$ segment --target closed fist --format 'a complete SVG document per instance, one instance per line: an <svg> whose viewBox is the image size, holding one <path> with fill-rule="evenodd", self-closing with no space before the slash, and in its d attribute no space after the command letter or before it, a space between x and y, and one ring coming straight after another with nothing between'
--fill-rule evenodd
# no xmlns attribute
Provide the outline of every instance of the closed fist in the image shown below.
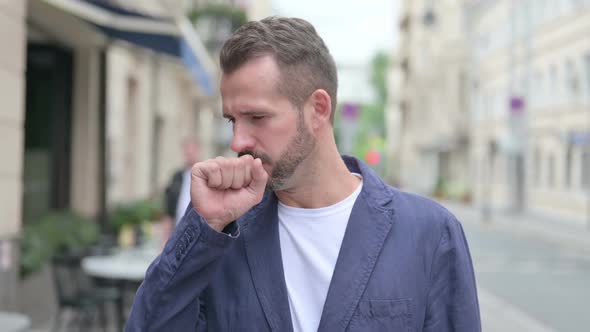
<svg viewBox="0 0 590 332"><path fill-rule="evenodd" d="M248 155L237 158L230 158L220 157L197 163L192 167L191 176L191 202L193 207L206 221L212 228L221 232L228 224L237 219L261 201L266 187L268 175L262 166L261 160Z"/></svg>

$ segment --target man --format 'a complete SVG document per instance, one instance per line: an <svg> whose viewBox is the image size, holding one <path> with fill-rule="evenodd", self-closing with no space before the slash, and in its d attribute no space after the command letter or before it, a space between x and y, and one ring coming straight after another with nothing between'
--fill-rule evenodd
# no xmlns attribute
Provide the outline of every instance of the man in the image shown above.
<svg viewBox="0 0 590 332"><path fill-rule="evenodd" d="M243 25L225 44L220 55L222 72L221 87L223 114L233 125L232 148L240 158L218 158L195 164L192 169L191 195L192 203L162 254L150 267L138 291L126 331L449 331L472 332L481 330L476 288L470 255L461 226L451 213L428 199L401 192L387 185L361 161L339 155L333 134L333 120L336 101L337 80L334 62L324 43L310 24L300 19L273 17Z"/></svg>
<svg viewBox="0 0 590 332"><path fill-rule="evenodd" d="M192 166L199 160L200 149L195 139L188 137L182 141L183 158L184 162L183 168L175 172L168 185L165 192L166 217L171 220L176 224L180 221L184 214L186 208L190 202L190 193L191 171Z"/></svg>

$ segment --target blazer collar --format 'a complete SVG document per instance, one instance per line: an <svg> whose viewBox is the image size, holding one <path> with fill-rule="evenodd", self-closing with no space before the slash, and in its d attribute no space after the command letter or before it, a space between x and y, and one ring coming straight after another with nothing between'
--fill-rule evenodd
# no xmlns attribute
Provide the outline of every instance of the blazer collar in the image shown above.
<svg viewBox="0 0 590 332"><path fill-rule="evenodd" d="M363 188L354 205L345 233L323 310L318 331L338 331L346 329L368 282L384 243L392 227L394 211L393 206L394 193L366 164L352 157L343 156L343 159L350 171L361 174L363 178ZM266 193L263 201L245 215L241 221L247 259L255 288L268 323L273 331L293 331L280 247L278 227L277 200L275 193Z"/></svg>
<svg viewBox="0 0 590 332"><path fill-rule="evenodd" d="M277 198L274 193L266 193L265 197L261 203L244 216L244 224L242 228L246 255L254 286L267 321L272 331L280 332L285 331L289 332L293 330L287 292L283 269L279 239L277 205Z"/></svg>

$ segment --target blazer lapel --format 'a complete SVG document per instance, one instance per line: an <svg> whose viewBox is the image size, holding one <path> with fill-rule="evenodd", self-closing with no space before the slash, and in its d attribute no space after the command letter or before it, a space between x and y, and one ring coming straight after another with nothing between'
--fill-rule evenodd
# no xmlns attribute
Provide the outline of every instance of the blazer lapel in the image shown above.
<svg viewBox="0 0 590 332"><path fill-rule="evenodd" d="M368 195L364 187L356 202L355 202L343 240L323 310L318 331L344 331L349 323L367 284L385 240L389 233L393 222L393 209L388 207L391 202L391 198L381 202Z"/></svg>
<svg viewBox="0 0 590 332"><path fill-rule="evenodd" d="M256 292L272 331L293 331L287 293L280 248L278 228L277 199L271 192L260 205L249 216L244 224L243 233L247 259Z"/></svg>

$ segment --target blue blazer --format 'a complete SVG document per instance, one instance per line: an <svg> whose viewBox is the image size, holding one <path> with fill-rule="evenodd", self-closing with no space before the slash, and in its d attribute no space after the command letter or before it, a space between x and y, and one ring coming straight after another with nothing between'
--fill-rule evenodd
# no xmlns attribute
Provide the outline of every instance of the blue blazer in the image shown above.
<svg viewBox="0 0 590 332"><path fill-rule="evenodd" d="M350 170L363 175L363 188L354 205L344 237L324 306L318 331L382 331L481 332L476 286L470 253L461 225L451 213L433 201L416 195L401 192L387 185L365 164L355 158L343 157ZM137 293L125 331L293 331L280 251L276 195L267 192L262 202L239 219L229 235L212 230L193 208L189 208L162 253L151 265Z"/></svg>

